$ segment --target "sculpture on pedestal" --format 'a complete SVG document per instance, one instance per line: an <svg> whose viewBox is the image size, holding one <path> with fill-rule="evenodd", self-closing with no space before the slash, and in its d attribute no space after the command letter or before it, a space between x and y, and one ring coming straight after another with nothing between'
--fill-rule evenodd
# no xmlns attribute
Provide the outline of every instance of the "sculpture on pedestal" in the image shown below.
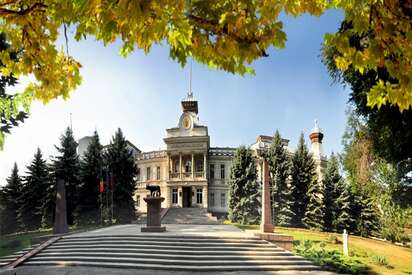
<svg viewBox="0 0 412 275"><path fill-rule="evenodd" d="M55 206L56 204L55 213L55 218L53 230L53 234L61 234L68 233L67 215L66 202L66 197L65 184L64 180L58 178L57 182L56 191L57 189L56 196L56 201Z"/></svg>
<svg viewBox="0 0 412 275"><path fill-rule="evenodd" d="M160 216L161 208L161 204L166 198L161 197L160 190L160 186L151 186L147 185L145 189L150 190L150 195L143 199L147 204L147 223L146 227L142 227L141 230L143 232L162 232L166 231L166 227L161 226L161 214Z"/></svg>

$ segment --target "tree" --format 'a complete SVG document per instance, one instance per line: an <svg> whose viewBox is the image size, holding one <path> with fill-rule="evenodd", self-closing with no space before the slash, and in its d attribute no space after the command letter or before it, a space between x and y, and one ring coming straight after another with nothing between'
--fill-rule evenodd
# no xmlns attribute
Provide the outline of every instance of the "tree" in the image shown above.
<svg viewBox="0 0 412 275"><path fill-rule="evenodd" d="M344 229L348 230L353 227L354 220L351 214L351 195L349 187L343 179L339 179L336 183L336 192L335 190L337 196L334 211L332 215L333 219L331 228L335 230L336 232L341 233ZM330 225L328 222L328 226Z"/></svg>
<svg viewBox="0 0 412 275"><path fill-rule="evenodd" d="M41 150L38 148L31 163L27 168L27 175L24 179L24 182L20 198L19 212L18 217L22 228L26 230L33 230L39 228L41 225L42 216L41 209L47 195L47 188L50 180L48 167L46 161L43 157Z"/></svg>
<svg viewBox="0 0 412 275"><path fill-rule="evenodd" d="M54 157L52 163L52 167L53 179L56 181L52 184L55 185L58 179L64 180L66 189L67 217L68 225L74 225L74 212L77 202L78 197L77 195L80 179L79 173L80 169L79 157L77 153L77 144L74 138L73 133L70 127L67 127L66 131L60 138L60 146L55 146L56 150L58 151L58 155Z"/></svg>
<svg viewBox="0 0 412 275"><path fill-rule="evenodd" d="M100 144L98 132L95 131L90 143L81 161L80 170L81 183L78 189L78 201L75 213L76 223L83 224L98 224L100 216L99 209L99 182L102 176L103 164L102 144Z"/></svg>
<svg viewBox="0 0 412 275"><path fill-rule="evenodd" d="M231 165L229 185L229 214L228 216L230 221L243 224L258 224L260 221L260 206L261 187L257 180L257 172L255 162L249 150L244 146L240 146L236 151Z"/></svg>
<svg viewBox="0 0 412 275"><path fill-rule="evenodd" d="M305 214L303 220L303 224L308 228L312 229L323 230L324 210L323 200L324 196L323 191L319 183L315 177L310 184L308 192L309 200Z"/></svg>
<svg viewBox="0 0 412 275"><path fill-rule="evenodd" d="M7 184L2 188L0 193L2 204L3 209L1 215L2 220L0 221L2 226L1 225L2 234L13 233L19 229L18 216L18 212L19 204L18 198L20 197L22 188L22 180L18 173L18 168L15 162L10 176L7 180Z"/></svg>
<svg viewBox="0 0 412 275"><path fill-rule="evenodd" d="M380 1L322 0L270 1L229 1L219 0L208 2L198 0L132 1L66 1L10 0L0 4L1 27L4 32L8 33L12 51L25 50L20 52L18 61L12 60L6 55L1 55L0 62L4 64L3 73L26 76L33 74L36 80L28 84L25 90L12 100L1 100L1 111L13 111L9 102L13 101L13 106L20 106L35 99L47 102L60 96L67 98L71 92L79 86L81 79L79 70L81 65L69 53L67 27L72 27L75 40L79 40L94 37L105 45L121 40L123 44L120 53L125 56L137 49L141 49L148 53L154 44L167 44L170 49L170 57L184 66L188 56L203 64L230 72L243 74L252 70L246 67L256 59L267 56L266 52L270 47L281 48L285 46L286 39L280 14L296 16L306 13L320 17L327 8L341 9L345 14L344 20L352 23L353 29L326 35L325 40L325 47L336 47L338 54L333 58L339 70L345 71L351 65L362 73L365 69L376 70L383 66L387 67L391 77L396 80L395 84L381 80L368 92L369 96L368 104L373 106L387 103L397 105L402 109L407 109L412 103L411 90L408 85L412 82L410 77L412 48L409 35L411 31L411 4L407 1L393 0L388 3ZM368 39L361 50L351 46L349 40L354 33L358 35L369 32ZM57 50L59 30L63 30L66 40L66 52Z"/></svg>
<svg viewBox="0 0 412 275"><path fill-rule="evenodd" d="M107 149L105 156L109 171L112 175L114 179L112 190L113 194L113 215L118 223L130 223L135 217L135 212L133 196L135 189L135 184L134 179L136 172L135 165L131 150L127 146L127 142L120 128L119 128L113 137Z"/></svg>
<svg viewBox="0 0 412 275"><path fill-rule="evenodd" d="M293 203L291 195L291 187L288 183L290 172L291 162L282 140L278 131L276 131L271 145L268 152L268 159L270 176L271 196L271 200L274 224L284 226L290 226L294 214L291 209Z"/></svg>
<svg viewBox="0 0 412 275"><path fill-rule="evenodd" d="M18 126L19 123L23 123L28 116L28 114L21 109L17 109L12 113L0 109L0 148L2 148L5 133L8 134L13 126ZM17 96L6 93L6 87L13 86L17 84L17 79L12 75L5 75L1 74L0 79L0 100L9 101L14 101ZM5 33L0 33L0 53L7 50L11 47L7 42ZM17 57L15 52L9 52L9 58L16 60ZM5 66L4 65L0 65L0 69Z"/></svg>
<svg viewBox="0 0 412 275"><path fill-rule="evenodd" d="M340 197L343 193L345 188L339 188L343 186L343 181L341 176L339 172L339 163L337 157L332 153L327 165L326 173L322 182L324 191L324 230L328 231L332 231L337 230L336 225L336 220L340 214L341 208L344 205L345 199L349 199L349 197L345 198L347 194L341 198ZM340 199L342 199L341 203L336 202Z"/></svg>
<svg viewBox="0 0 412 275"><path fill-rule="evenodd" d="M377 229L378 218L377 214L377 210L372 198L364 196L361 196L361 209L360 214L356 219L357 228L357 232L356 233L360 235L365 237L367 236L371 236Z"/></svg>
<svg viewBox="0 0 412 275"><path fill-rule="evenodd" d="M303 132L300 137L298 145L296 150L292 158L291 179L291 189L292 193L291 195L293 203L291 209L294 214L292 224L296 226L303 226L302 220L304 217L305 212L308 202L308 192L309 186L316 174L314 166L314 162L312 157L309 153L308 149L305 143Z"/></svg>
<svg viewBox="0 0 412 275"><path fill-rule="evenodd" d="M323 50L323 62L327 67L330 74L334 81L339 82L350 87L350 102L354 107L354 112L364 119L365 130L370 138L371 143L376 154L380 157L391 163L398 163L402 162L410 167L405 173L409 172L412 168L412 109L405 108L402 112L397 106L388 104L377 107L372 107L368 104L369 94L368 92L382 80L386 83L391 82L393 86L397 84L397 80L391 77L390 71L390 67L381 66L377 70L367 69L362 73L352 65L346 70L342 71L337 67L334 59L338 53L337 47L329 47ZM349 41L350 45L359 50L363 50L365 41L369 39L370 32L366 32L362 35L352 35ZM350 22L343 22L339 32L349 31L354 28Z"/></svg>

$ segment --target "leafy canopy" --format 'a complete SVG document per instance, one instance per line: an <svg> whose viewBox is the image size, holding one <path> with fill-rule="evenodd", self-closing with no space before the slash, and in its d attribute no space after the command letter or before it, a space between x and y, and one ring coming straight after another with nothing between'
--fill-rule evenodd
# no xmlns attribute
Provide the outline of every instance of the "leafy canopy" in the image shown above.
<svg viewBox="0 0 412 275"><path fill-rule="evenodd" d="M5 65L1 68L1 75L31 76L35 79L30 83L12 99L0 99L0 112L16 112L21 106L28 107L33 99L46 102L58 97L68 98L71 92L81 84L80 70L81 66L69 53L69 49L58 49L56 42L60 32L64 33L67 41L67 27L74 28L74 37L77 41L91 36L107 45L118 40L122 41L121 53L124 57L137 49L141 49L148 53L154 44L165 44L169 46L171 58L184 65L188 57L208 66L234 73L244 74L253 71L248 65L260 57L267 56L266 50L271 47L281 48L285 46L286 37L279 16L282 12L292 16L298 16L304 13L319 16L328 8L339 8L345 12L345 21L353 23L353 30L334 34L328 34L325 38L326 47L336 46L338 52L335 61L339 69L346 70L351 63L361 72L367 69L375 70L384 65L396 83L380 81L369 92L369 104L379 106L386 103L398 105L403 110L412 105L412 35L411 15L412 5L410 1L382 0L275 0L256 1L242 0L237 1L219 0L206 1L200 0L120 0L116 1L102 0L9 0L0 2L0 32L6 33L11 47L0 54L0 62ZM360 33L371 32L362 49L357 49L349 44L349 37L354 33ZM13 52L18 54L18 60L10 57Z"/></svg>

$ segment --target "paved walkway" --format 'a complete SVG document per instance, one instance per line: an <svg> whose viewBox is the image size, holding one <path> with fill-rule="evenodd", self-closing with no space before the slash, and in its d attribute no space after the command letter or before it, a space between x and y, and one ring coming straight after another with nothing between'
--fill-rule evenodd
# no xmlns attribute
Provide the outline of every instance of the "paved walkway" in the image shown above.
<svg viewBox="0 0 412 275"><path fill-rule="evenodd" d="M141 227L144 227L146 225L136 224L129 225L120 225L112 226L96 230L80 233L74 234L74 236L118 235L137 235L141 234L148 235L183 235L204 236L227 237L248 237L252 236L252 233L247 233L232 225L204 225L182 224L171 224L163 225L166 226L166 232L160 233L141 233Z"/></svg>

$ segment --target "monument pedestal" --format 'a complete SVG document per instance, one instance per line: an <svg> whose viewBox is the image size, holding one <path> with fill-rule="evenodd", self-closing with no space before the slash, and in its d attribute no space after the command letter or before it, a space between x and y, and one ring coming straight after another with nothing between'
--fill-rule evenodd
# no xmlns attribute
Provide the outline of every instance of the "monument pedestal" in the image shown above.
<svg viewBox="0 0 412 275"><path fill-rule="evenodd" d="M254 236L260 238L260 239L268 241L286 250L291 251L293 248L293 237L291 236L281 234L277 233L273 233L259 232L260 233L255 233Z"/></svg>
<svg viewBox="0 0 412 275"><path fill-rule="evenodd" d="M158 197L150 196L145 198L144 199L144 200L147 204L147 226L145 227L141 227L141 232L163 232L167 231L165 226L161 226L161 214L160 216L161 208L161 203L166 199L162 197Z"/></svg>

